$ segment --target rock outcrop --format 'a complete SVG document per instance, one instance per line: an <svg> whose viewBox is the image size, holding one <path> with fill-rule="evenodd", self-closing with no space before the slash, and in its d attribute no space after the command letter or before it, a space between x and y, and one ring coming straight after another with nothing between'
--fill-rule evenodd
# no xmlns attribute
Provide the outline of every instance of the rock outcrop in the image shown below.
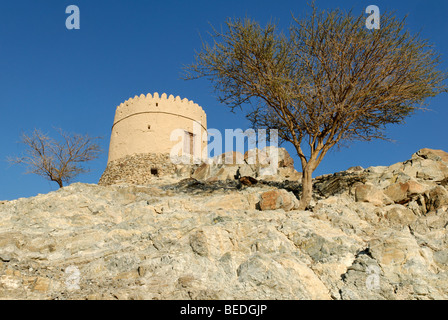
<svg viewBox="0 0 448 320"><path fill-rule="evenodd" d="M281 181L285 180L300 181L302 175L294 169L294 161L284 148L267 147L262 150L255 149L247 151L245 155L238 152L227 152L204 162L195 161L188 156L171 159L170 154L158 154L154 153L129 155L120 159L109 162L99 181L98 185L107 186L117 184L151 184L169 180L174 181L185 178L192 178L203 181L222 181L235 179L239 176L248 176L256 179L261 178L267 181ZM276 165L271 165L275 161Z"/></svg>
<svg viewBox="0 0 448 320"><path fill-rule="evenodd" d="M267 147L262 150L254 149L247 151L244 155L239 152L227 152L211 159L207 163L203 163L199 168L195 169L191 177L199 180L208 181L215 181L233 179L245 176L268 181L282 181L286 180L295 181L300 181L302 174L296 171L294 167L294 161L284 148Z"/></svg>
<svg viewBox="0 0 448 320"><path fill-rule="evenodd" d="M126 184L103 186L76 183L45 195L0 202L0 299L448 299L448 190L448 153L423 148L409 160L387 167L355 168L339 173L316 178L312 211L298 211L296 205L300 187L300 181L270 181L259 178L252 180L232 177L227 181L211 178L215 169L204 169L201 177L185 179L181 181L158 181L144 185ZM289 159L283 163L288 168Z"/></svg>

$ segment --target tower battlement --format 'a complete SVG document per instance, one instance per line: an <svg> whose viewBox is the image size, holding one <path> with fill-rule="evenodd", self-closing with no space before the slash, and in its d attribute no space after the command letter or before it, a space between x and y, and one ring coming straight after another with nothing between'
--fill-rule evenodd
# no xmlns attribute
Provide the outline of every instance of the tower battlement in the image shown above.
<svg viewBox="0 0 448 320"><path fill-rule="evenodd" d="M155 93L152 96L149 92L146 96L142 94L129 99L117 106L114 122L113 126L127 118L137 115L147 113L163 113L183 117L187 119L190 119L199 123L206 129L206 115L203 109L196 103L191 100L185 99L187 98L182 99L178 96L169 95L168 97L166 93L161 94Z"/></svg>

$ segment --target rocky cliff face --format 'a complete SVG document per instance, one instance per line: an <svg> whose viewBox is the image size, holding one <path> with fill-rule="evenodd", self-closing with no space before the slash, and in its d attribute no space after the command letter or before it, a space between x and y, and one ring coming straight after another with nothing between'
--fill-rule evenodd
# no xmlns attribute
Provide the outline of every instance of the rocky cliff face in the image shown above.
<svg viewBox="0 0 448 320"><path fill-rule="evenodd" d="M151 185L129 185L97 186L77 183L46 195L0 203L0 299L338 299L448 299L448 190L448 153L423 148L409 160L389 167L354 168L337 174L320 177L315 180L315 198L309 211L296 211L300 184L296 181L257 181L253 179L200 181L192 178L179 181L157 180Z"/></svg>

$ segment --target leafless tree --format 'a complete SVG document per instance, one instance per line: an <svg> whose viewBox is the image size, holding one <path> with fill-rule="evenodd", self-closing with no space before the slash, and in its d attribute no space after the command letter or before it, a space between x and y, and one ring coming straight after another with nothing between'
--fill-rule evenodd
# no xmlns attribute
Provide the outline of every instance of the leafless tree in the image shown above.
<svg viewBox="0 0 448 320"><path fill-rule="evenodd" d="M340 10L320 11L312 4L312 13L299 18L294 17L287 35L279 31L276 23L269 23L263 28L255 21L248 19L228 19L220 32L214 28L210 34L213 40L211 44L204 42L201 51L196 53L195 63L185 66L183 79L195 79L204 77L212 82L218 95L218 100L232 108L246 109L246 114L254 128L278 129L281 142L289 142L293 144L301 161L303 177L300 204L302 210L307 208L312 198L312 174L330 149L355 140L386 139L385 130L387 125L403 123L406 117L423 108L426 99L448 90L444 83L448 73L437 70L440 64L440 56L428 41L405 30L405 18L401 20L390 13L382 15L380 30L370 30L365 27L366 16Z"/></svg>
<svg viewBox="0 0 448 320"><path fill-rule="evenodd" d="M26 146L26 150L22 156L10 157L7 159L14 164L22 164L27 166L27 174L32 173L43 177L50 181L56 182L61 189L64 183L68 183L79 174L90 171L84 167L84 163L98 158L102 151L100 147L96 142L100 137L90 137L89 135L69 134L58 129L61 138L60 142L41 132L41 130L35 129L31 134L22 133L20 142Z"/></svg>

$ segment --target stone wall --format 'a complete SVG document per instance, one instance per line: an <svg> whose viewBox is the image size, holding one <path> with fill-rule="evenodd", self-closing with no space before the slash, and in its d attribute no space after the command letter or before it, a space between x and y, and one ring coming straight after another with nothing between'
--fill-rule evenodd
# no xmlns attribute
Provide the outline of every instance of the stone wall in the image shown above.
<svg viewBox="0 0 448 320"><path fill-rule="evenodd" d="M171 177L180 179L183 178L188 178L198 165L175 164L171 161L170 154L146 153L148 154L137 154L124 157L114 161L109 162L103 174L100 179L98 184L104 186L123 183L140 185L149 184L159 177Z"/></svg>

